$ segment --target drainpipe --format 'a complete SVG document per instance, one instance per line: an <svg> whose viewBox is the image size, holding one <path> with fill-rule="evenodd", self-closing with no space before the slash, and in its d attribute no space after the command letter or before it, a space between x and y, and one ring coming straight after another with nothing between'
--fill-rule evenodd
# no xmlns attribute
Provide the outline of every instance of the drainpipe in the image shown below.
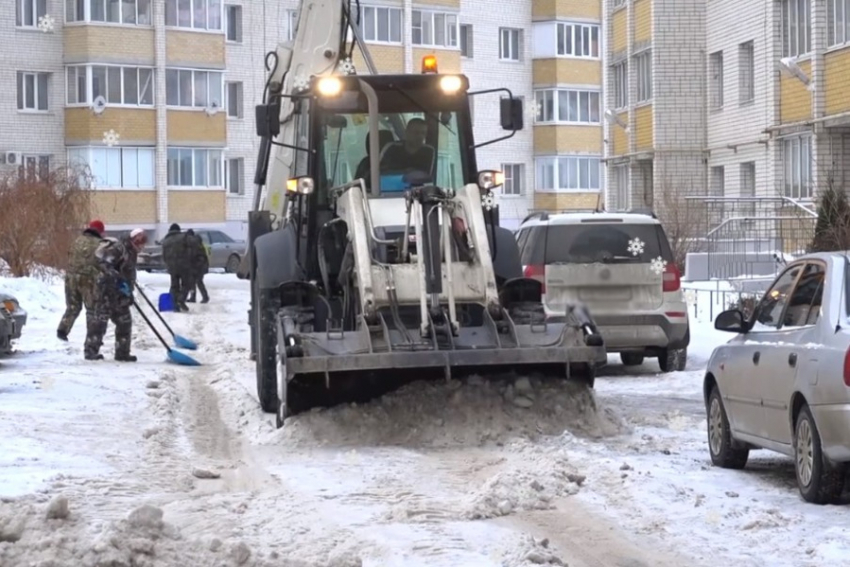
<svg viewBox="0 0 850 567"><path fill-rule="evenodd" d="M167 59L165 19L165 6L166 0L154 0L152 4L154 31L154 49L156 129L155 170L157 234L161 226L168 222L167 156L167 121L166 98L166 63Z"/></svg>
<svg viewBox="0 0 850 567"><path fill-rule="evenodd" d="M412 0L403 0L403 26L404 34L403 39L404 61L404 74L412 74L414 69L413 60L412 33Z"/></svg>

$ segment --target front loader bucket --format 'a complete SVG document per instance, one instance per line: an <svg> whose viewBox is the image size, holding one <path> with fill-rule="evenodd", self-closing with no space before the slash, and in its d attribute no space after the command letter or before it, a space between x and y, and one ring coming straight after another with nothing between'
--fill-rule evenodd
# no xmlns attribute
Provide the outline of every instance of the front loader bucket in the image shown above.
<svg viewBox="0 0 850 567"><path fill-rule="evenodd" d="M467 306L466 325L461 326L455 336L433 334L425 339L420 336L417 312L401 310L398 319L381 311L375 324L369 325L362 319L357 330L301 333L291 333L292 322L281 316L278 330L278 351L281 355L280 397L285 406L285 415L293 415L318 406L328 407L342 403L364 402L416 380L431 378L459 378L475 374L490 377L514 372L523 375L542 374L563 379L594 373L596 368L606 363L606 353L600 335L589 325L574 317L536 322L523 322L511 317L505 310L496 321L482 306ZM392 324L394 320L404 324L401 330Z"/></svg>

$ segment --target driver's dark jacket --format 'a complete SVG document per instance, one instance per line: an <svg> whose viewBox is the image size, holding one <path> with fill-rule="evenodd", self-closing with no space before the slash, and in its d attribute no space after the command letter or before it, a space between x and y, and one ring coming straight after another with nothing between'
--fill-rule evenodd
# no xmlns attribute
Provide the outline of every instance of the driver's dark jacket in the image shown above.
<svg viewBox="0 0 850 567"><path fill-rule="evenodd" d="M384 154L381 159L381 172L385 173L406 172L412 170L418 170L429 174L432 173L432 167L434 159L434 154L433 149L427 146L422 146L413 154L407 152L403 144L395 143L388 146Z"/></svg>

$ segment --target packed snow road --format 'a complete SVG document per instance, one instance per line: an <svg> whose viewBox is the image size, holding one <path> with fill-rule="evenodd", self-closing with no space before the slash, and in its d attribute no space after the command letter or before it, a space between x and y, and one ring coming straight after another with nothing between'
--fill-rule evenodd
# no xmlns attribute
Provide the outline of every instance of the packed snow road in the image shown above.
<svg viewBox="0 0 850 567"><path fill-rule="evenodd" d="M701 370L713 346L726 338L694 324L689 371L660 376L654 360L629 370L614 361L598 380L593 397L565 383L542 383L523 377L499 384L480 381L414 384L367 405L342 407L295 416L282 431L257 407L252 363L248 360L247 285L232 276L213 274L208 279L212 302L183 315L167 314L174 330L199 342L200 369L165 364L165 351L139 318L133 343L140 362L130 365L111 362L111 335L106 336L105 361L94 363L82 359L83 317L77 322L68 345L54 338L63 302L60 283L3 279L0 283L18 295L31 317L16 355L0 363L0 566L176 565L423 566L506 566L551 565L631 567L646 565L822 565L850 552L850 531L843 527L846 508L803 505L796 492L791 460L755 453L744 472L711 468L705 444L705 418L700 392ZM165 276L143 274L142 281L153 298L167 288Z"/></svg>

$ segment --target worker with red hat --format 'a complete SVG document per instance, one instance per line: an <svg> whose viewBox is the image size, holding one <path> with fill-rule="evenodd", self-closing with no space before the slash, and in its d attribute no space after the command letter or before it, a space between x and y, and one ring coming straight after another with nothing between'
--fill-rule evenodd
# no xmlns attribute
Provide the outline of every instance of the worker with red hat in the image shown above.
<svg viewBox="0 0 850 567"><path fill-rule="evenodd" d="M71 248L68 267L65 273L65 291L66 309L57 329L57 337L65 342L84 304L88 312L94 309L95 291L97 278L99 274L98 264L95 255L95 251L102 241L105 228L103 221L95 219L90 222L88 226L74 242Z"/></svg>

